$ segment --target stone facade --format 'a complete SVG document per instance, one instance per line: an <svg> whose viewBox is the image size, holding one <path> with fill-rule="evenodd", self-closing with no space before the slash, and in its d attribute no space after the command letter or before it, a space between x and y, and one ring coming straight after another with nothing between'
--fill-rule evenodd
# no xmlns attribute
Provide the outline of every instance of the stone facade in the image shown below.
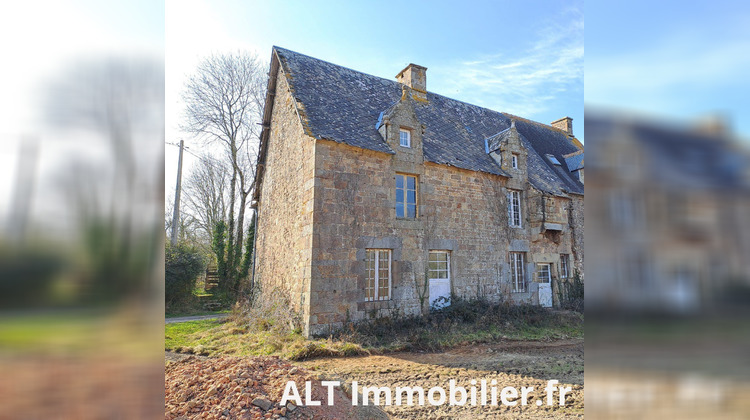
<svg viewBox="0 0 750 420"><path fill-rule="evenodd" d="M264 199L258 204L259 224L257 231L255 277L263 282L257 282L262 292L279 293L288 300L293 310L299 314L303 325L308 323L310 307L311 264L313 237L313 204L315 188L315 140L303 132L287 80L282 77L278 81L275 91L277 99L273 107L271 127L265 165L267 169L262 191Z"/></svg>
<svg viewBox="0 0 750 420"><path fill-rule="evenodd" d="M570 264L583 273L583 195L553 195L532 187L527 175L527 152L514 125L493 143L491 156L509 176L464 169L427 161L422 150L425 127L414 112L422 98L404 84L402 98L382 114L378 131L393 153L385 153L312 136L306 128L289 81L293 77L280 68L273 96L263 178L258 196L256 280L262 292L284 296L299 315L305 335L325 334L346 322L396 314L416 314L429 310L427 279L429 250L450 252L450 291L455 296L537 303L536 263L551 263L552 278L559 278L561 253L570 255ZM366 253L368 249L391 250L391 283L389 300L366 301ZM417 177L417 218L401 218L396 215L396 174ZM512 293L509 252L525 252L527 292ZM510 190L521 191L521 227L509 227L508 194ZM399 130L410 132L411 147L399 146ZM510 163L515 154L518 168Z"/></svg>

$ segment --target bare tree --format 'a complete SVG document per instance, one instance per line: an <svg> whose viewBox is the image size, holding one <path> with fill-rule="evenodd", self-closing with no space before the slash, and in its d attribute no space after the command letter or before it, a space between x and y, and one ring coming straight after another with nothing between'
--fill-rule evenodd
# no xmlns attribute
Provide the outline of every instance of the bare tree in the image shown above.
<svg viewBox="0 0 750 420"><path fill-rule="evenodd" d="M258 123L262 120L263 104L267 79L266 66L254 54L239 53L212 55L203 60L198 66L194 75L189 78L183 93L186 109L185 121L181 128L204 140L206 144L220 145L231 168L228 197L227 216L226 255L229 289L236 292L239 288L239 268L241 260L244 229L244 218L248 196L251 192L254 181L255 167L260 127Z"/></svg>
<svg viewBox="0 0 750 420"><path fill-rule="evenodd" d="M210 243L216 223L225 220L227 212L228 187L231 170L226 162L215 158L207 154L198 155L199 162L192 168L185 181L183 191L186 210L194 216L196 227L202 231L202 237L206 239L206 244Z"/></svg>
<svg viewBox="0 0 750 420"><path fill-rule="evenodd" d="M162 280L148 275L159 270L161 233L159 228L163 202L163 153L164 131L164 80L163 61L149 57L115 56L107 58L83 59L71 63L51 82L42 102L44 120L80 152L63 166L68 171L56 178L66 201L59 204L76 214L78 240L87 258L86 281L91 288L85 295L90 299L121 299L146 290Z"/></svg>
<svg viewBox="0 0 750 420"><path fill-rule="evenodd" d="M190 213L181 211L178 221L178 242L185 242L197 246L202 249L208 254L210 245L210 237L207 241L203 233L199 221ZM172 197L167 197L165 204L165 216L164 220L165 230L165 235L169 235L172 229L173 220L174 200Z"/></svg>

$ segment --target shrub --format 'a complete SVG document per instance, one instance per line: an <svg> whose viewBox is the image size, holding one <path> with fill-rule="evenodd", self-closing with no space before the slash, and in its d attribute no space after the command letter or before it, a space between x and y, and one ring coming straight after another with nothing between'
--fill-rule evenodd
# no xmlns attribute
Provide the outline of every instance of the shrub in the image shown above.
<svg viewBox="0 0 750 420"><path fill-rule="evenodd" d="M292 310L288 300L284 296L283 292L278 290L261 293L259 290L254 293L250 299L241 299L235 303L229 319L237 324L247 328L250 332L271 332L277 334L286 334L290 333L297 334L301 332L301 321L299 315Z"/></svg>
<svg viewBox="0 0 750 420"><path fill-rule="evenodd" d="M165 299L168 305L186 301L192 296L192 292L195 287L197 277L201 274L204 268L204 261L202 256L195 247L185 244L179 243L173 246L167 243L165 253Z"/></svg>
<svg viewBox="0 0 750 420"><path fill-rule="evenodd" d="M26 249L14 251L4 248L0 248L0 308L7 309L14 309L36 307L41 307L54 304L51 291L55 276L59 274L65 266L65 262L62 257L46 251Z"/></svg>
<svg viewBox="0 0 750 420"><path fill-rule="evenodd" d="M571 310L583 313L584 311L584 284L578 272L576 272L573 279L569 281L556 281L555 287L556 286L559 303L561 309Z"/></svg>

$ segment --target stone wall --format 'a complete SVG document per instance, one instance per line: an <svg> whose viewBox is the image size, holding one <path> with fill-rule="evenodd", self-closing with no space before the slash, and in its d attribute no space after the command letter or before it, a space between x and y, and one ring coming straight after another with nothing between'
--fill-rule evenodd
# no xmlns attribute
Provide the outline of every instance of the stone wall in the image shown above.
<svg viewBox="0 0 750 420"><path fill-rule="evenodd" d="M571 199L546 196L546 211L553 209L548 220L564 225L558 239L550 239L533 220L540 211L540 194L526 184L522 196L523 229L508 227L506 188L507 178L438 164L413 162L413 152L393 155L365 150L321 139L316 145L315 210L312 258L310 334L324 334L348 321L396 313L416 314L427 309L426 264L429 250L449 250L451 254L451 287L454 294L465 297L483 296L493 300L506 299L536 303L535 264L541 262L553 263L553 276L558 276L560 253L571 254L571 265L574 259L572 230L567 222ZM392 249L392 299L388 301L365 302L365 251L368 247ZM395 216L395 173L410 173L418 176L418 219L400 219ZM530 286L527 293L511 293L509 259L508 251L527 252L526 278Z"/></svg>
<svg viewBox="0 0 750 420"><path fill-rule="evenodd" d="M266 160L266 168L262 185L259 204L256 253L256 282L265 296L275 299L281 296L288 299L293 308L301 317L302 326L307 325L309 318L309 297L312 249L315 147L315 140L304 133L284 74L280 69L278 79Z"/></svg>

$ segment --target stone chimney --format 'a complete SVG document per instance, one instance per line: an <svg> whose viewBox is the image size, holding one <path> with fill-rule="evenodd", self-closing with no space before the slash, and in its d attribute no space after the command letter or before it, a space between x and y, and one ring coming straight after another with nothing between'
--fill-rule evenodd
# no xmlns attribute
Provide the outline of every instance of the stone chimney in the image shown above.
<svg viewBox="0 0 750 420"><path fill-rule="evenodd" d="M398 73L396 77L398 82L410 88L414 99L425 102L427 101L426 88L426 67L420 66L412 63Z"/></svg>
<svg viewBox="0 0 750 420"><path fill-rule="evenodd" d="M572 123L573 119L567 116L552 122L551 126L562 130L566 132L569 136L573 136L573 128Z"/></svg>
<svg viewBox="0 0 750 420"><path fill-rule="evenodd" d="M730 125L727 115L718 114L712 114L706 115L697 120L694 125L694 128L696 132L716 137L726 136L731 134Z"/></svg>

